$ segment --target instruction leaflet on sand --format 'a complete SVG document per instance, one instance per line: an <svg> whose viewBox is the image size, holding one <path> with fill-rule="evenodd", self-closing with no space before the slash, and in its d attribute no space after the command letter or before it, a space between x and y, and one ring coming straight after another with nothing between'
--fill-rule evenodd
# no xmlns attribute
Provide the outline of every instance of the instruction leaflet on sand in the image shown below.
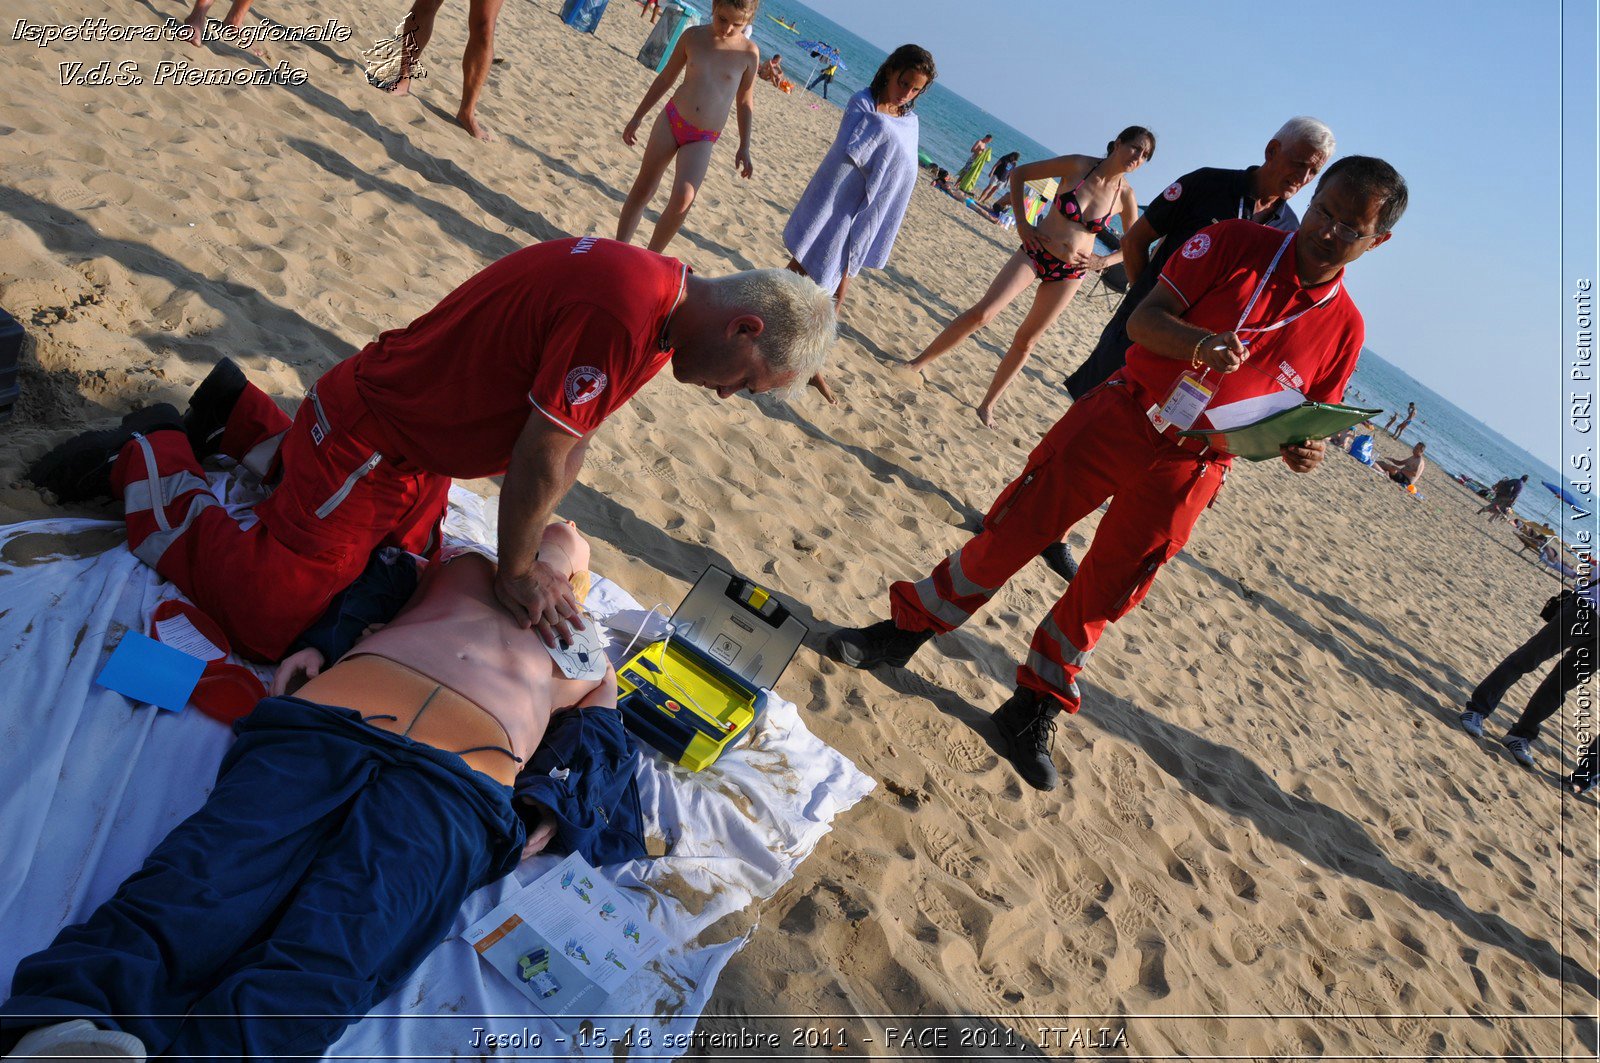
<svg viewBox="0 0 1600 1063"><path fill-rule="evenodd" d="M546 1015L564 1019L582 1019L595 1012L637 969L660 952L666 943L636 905L578 855L572 854L463 932L462 936L490 966L501 973Z"/></svg>

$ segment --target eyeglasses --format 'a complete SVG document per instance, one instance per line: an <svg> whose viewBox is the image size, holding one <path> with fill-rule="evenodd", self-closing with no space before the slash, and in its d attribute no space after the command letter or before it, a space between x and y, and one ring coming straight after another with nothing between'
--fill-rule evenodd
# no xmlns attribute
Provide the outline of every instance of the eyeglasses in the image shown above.
<svg viewBox="0 0 1600 1063"><path fill-rule="evenodd" d="M1307 208L1306 220L1321 225L1332 232L1340 240L1345 243L1351 243L1381 235L1377 232L1365 234L1343 223L1337 221L1320 206L1314 203Z"/></svg>

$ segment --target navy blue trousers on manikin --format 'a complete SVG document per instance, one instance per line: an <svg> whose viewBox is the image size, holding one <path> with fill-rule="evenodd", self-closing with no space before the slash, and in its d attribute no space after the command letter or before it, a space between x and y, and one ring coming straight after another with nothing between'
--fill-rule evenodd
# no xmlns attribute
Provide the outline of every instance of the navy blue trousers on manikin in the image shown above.
<svg viewBox="0 0 1600 1063"><path fill-rule="evenodd" d="M144 1042L152 1058L318 1056L422 962L447 936L466 896L516 867L525 832L510 803L511 790L468 768L460 757L364 725L357 714L292 698L270 698L241 721L206 804L171 832L114 895L82 923L65 927L48 948L21 961L10 998L0 1009L0 1044L9 1047L26 1029L77 1016L132 1033Z"/></svg>

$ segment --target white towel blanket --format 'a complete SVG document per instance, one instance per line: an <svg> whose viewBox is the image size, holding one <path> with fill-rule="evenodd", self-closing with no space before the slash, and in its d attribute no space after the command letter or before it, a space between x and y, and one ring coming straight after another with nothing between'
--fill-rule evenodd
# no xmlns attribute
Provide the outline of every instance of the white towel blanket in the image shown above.
<svg viewBox="0 0 1600 1063"><path fill-rule="evenodd" d="M167 832L203 804L232 732L194 709L174 714L131 701L92 682L124 630L146 630L155 605L178 592L127 552L120 523L55 519L0 528L0 998L8 995L17 963L106 900ZM644 968L606 1003L613 1015L595 1018L614 1038L633 1027L635 1044L670 1045L692 1031L723 967L745 938L712 928L720 918L774 893L829 830L831 820L872 790L873 781L807 730L793 704L774 698L752 737L701 774L689 773L647 754L638 779L649 834L671 840L668 856L608 867L603 874L635 895L674 948ZM610 1057L616 1045L581 1047L478 958L458 934L555 862L536 856L503 880L469 897L451 934L404 984L330 1049L329 1058L475 1057L484 1034L542 1036L544 1047L528 1054ZM494 507L459 489L452 491L449 531L464 539L494 543ZM586 605L599 618L638 604L610 580L598 579ZM651 1048L658 1058L682 1049Z"/></svg>

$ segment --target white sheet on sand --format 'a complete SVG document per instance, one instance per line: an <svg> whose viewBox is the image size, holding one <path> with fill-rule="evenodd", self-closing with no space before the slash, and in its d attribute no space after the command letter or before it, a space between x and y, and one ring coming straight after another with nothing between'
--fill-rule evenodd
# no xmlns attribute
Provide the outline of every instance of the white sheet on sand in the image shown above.
<svg viewBox="0 0 1600 1063"><path fill-rule="evenodd" d="M232 732L191 708L176 714L137 704L92 682L124 629L146 630L155 605L178 592L127 552L120 523L54 519L0 528L0 844L0 996L8 996L16 964L111 895L168 831L203 803ZM870 792L874 781L808 731L793 704L774 698L753 737L702 774L688 773L647 754L639 778L648 834L670 840L668 856L608 867L605 876L631 890L669 941L683 943L646 967L606 1004L618 1018L598 1018L615 1035L631 1026L648 1029L654 1045L692 1031L722 969L746 938L712 926L724 916L776 892L829 830L831 820ZM610 1049L581 1050L535 1010L456 935L554 863L553 857L537 857L467 900L452 933L405 983L330 1049L329 1058L474 1057L475 1028L512 1036L529 1027L561 1056L610 1056ZM495 513L477 496L455 489L447 529L463 539L493 543ZM639 605L615 583L597 578L586 605L600 618Z"/></svg>

